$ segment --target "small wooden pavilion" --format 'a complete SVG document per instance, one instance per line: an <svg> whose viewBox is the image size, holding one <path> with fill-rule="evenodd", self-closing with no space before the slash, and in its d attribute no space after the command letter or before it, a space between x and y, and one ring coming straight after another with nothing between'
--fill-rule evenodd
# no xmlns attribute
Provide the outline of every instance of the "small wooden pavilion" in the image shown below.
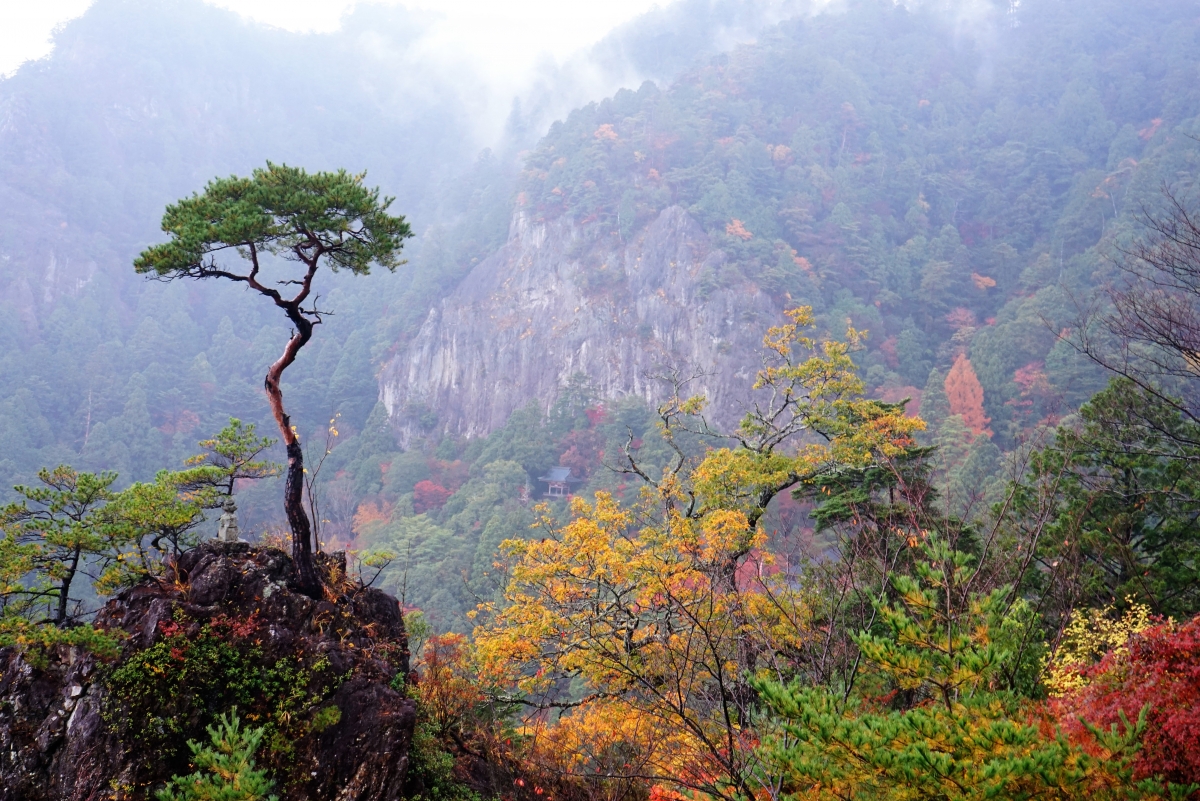
<svg viewBox="0 0 1200 801"><path fill-rule="evenodd" d="M547 474L538 478L538 480L547 484L547 490L544 497L549 498L563 498L571 496L571 485L581 483L582 479L574 477L572 468L564 466L557 466L550 469Z"/></svg>

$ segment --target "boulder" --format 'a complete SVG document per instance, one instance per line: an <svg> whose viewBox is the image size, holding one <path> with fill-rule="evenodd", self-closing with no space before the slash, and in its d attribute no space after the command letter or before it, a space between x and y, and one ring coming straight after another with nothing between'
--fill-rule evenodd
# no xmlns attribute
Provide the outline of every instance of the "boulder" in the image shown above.
<svg viewBox="0 0 1200 801"><path fill-rule="evenodd" d="M291 557L277 549L211 541L181 555L164 576L143 581L109 601L97 614L96 625L124 637L120 656L110 662L68 647L47 654L0 648L0 801L97 801L101 799L147 799L173 775L190 772L187 738L207 741L205 726L237 698L244 723L269 727L256 761L270 770L278 795L291 801L330 800L390 801L401 798L415 723L415 705L402 686L410 668L402 613L395 598L346 578L344 556L319 558L326 596L317 602L298 592ZM130 679L145 675L144 685Z"/></svg>

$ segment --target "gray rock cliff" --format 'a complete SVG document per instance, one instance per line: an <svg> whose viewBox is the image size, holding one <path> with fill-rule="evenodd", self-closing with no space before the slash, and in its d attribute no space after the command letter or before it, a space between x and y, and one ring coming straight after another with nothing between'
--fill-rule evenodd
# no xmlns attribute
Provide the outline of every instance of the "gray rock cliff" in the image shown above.
<svg viewBox="0 0 1200 801"><path fill-rule="evenodd" d="M701 277L718 275L727 257L681 207L669 207L628 241L564 219L536 224L520 211L514 218L506 245L476 266L459 287L432 310L416 337L387 364L381 376L381 396L402 446L425 428L457 436L481 437L503 425L511 413L533 400L548 410L571 375L586 374L602 399L635 395L657 404L668 394L668 385L656 377L672 369L686 375L701 373L687 391L708 396L712 418L724 426L737 423L757 368L764 329L779 321L783 300L771 298L756 285L743 281L718 289Z"/></svg>

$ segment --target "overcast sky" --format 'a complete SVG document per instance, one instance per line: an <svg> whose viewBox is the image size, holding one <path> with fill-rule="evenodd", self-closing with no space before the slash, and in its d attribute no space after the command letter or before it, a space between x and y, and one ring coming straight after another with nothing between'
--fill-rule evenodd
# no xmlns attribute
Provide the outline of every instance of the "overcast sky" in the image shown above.
<svg viewBox="0 0 1200 801"><path fill-rule="evenodd" d="M668 5L668 0L544 0L374 0L437 12L443 17L424 45L457 53L471 53L481 69L510 74L525 71L547 55L559 61L599 39L616 26L658 5ZM92 0L0 0L0 74L10 74L26 61L49 55L53 28L85 12ZM341 15L355 5L355 0L206 0L264 23L297 31L328 31L336 29Z"/></svg>

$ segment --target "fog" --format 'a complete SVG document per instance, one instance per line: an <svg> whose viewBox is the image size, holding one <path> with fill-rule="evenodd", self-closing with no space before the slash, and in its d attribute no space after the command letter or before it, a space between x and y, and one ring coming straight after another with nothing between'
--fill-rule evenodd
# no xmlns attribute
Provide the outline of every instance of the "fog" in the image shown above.
<svg viewBox="0 0 1200 801"><path fill-rule="evenodd" d="M244 27L290 34L296 48L336 51L340 65L357 64L367 86L392 113L404 114L412 99L459 102L466 114L465 123L473 148L500 146L515 102L522 112L521 129L534 138L553 120L578 105L648 80L666 81L693 59L753 40L763 28L812 4L794 0L748 3L741 0L615 0L607 2L528 0L503 4L478 0L411 0L407 2L355 2L347 0L206 0L206 5L232 12ZM77 26L81 16L97 16L113 3L93 0L50 0L45 3L0 8L0 75L12 76L24 65L35 68L50 57L56 37ZM232 16L217 25L236 25ZM171 2L161 11L181 7Z"/></svg>

